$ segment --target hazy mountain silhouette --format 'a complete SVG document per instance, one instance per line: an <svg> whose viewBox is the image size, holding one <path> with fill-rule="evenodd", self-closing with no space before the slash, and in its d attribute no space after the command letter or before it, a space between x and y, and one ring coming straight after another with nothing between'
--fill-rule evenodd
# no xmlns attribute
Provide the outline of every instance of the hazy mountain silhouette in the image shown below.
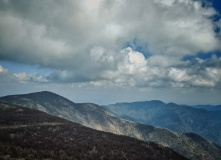
<svg viewBox="0 0 221 160"><path fill-rule="evenodd" d="M179 105L174 103L170 103L166 104L160 101L148 101L144 102L123 103L119 103L108 105L103 107L108 110L112 113L118 117L138 123L147 124L169 129L173 131L185 133L188 132L193 132L202 136L220 145L221 145L221 111L210 111L203 109L199 109L187 106ZM208 108L209 106L205 106L203 107ZM200 108L200 106L197 107ZM217 108L218 110L218 105Z"/></svg>
<svg viewBox="0 0 221 160"><path fill-rule="evenodd" d="M208 111L221 111L221 105L194 105L190 107L201 109L204 109Z"/></svg>

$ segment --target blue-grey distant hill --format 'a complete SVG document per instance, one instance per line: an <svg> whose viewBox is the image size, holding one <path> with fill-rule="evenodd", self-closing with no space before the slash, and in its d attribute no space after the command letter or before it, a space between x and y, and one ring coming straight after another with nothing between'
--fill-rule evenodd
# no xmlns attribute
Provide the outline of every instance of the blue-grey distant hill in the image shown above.
<svg viewBox="0 0 221 160"><path fill-rule="evenodd" d="M166 104L160 101L153 100L153 101L138 102L128 103L118 103L110 105L102 106L118 117L123 119L133 121L133 122L147 124L169 129L173 131L184 133L188 132L192 132L200 135L220 145L221 145L221 111L219 111L219 106L199 106L191 107L182 105L178 105L174 103L170 103ZM215 107L217 110L213 111Z"/></svg>
<svg viewBox="0 0 221 160"><path fill-rule="evenodd" d="M190 107L201 109L204 109L210 111L221 111L221 105L215 105L217 106L213 105L194 105Z"/></svg>

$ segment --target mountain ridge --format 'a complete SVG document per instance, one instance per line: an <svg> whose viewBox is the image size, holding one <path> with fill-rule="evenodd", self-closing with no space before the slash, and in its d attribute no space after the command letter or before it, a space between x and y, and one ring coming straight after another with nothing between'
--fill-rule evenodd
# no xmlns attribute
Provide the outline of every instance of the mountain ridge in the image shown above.
<svg viewBox="0 0 221 160"><path fill-rule="evenodd" d="M151 101L147 101L144 103L138 103L140 102L132 103L120 103L104 106L102 106L116 116L124 119L133 121L137 123L147 124L169 129L173 131L184 133L189 132L193 132L202 136L220 145L221 145L221 128L219 127L221 124L221 111L210 111L200 108L199 109L189 106L179 105L174 103L170 103L161 105L154 105Z"/></svg>
<svg viewBox="0 0 221 160"><path fill-rule="evenodd" d="M64 119L50 115L44 112L8 103L0 102L0 159L14 160L24 158L28 160L37 159L65 159L69 160L76 159L117 159L140 160L145 159L156 160L160 159L171 160L187 160L186 158L166 147L150 142L145 142L132 138L94 130Z"/></svg>
<svg viewBox="0 0 221 160"><path fill-rule="evenodd" d="M42 93L38 91L38 94L30 94L36 96L33 98L29 97L29 100L26 94L25 96L22 95L8 96L0 98L0 101L4 101L27 107L49 112L50 114L58 116L89 127L99 130L132 137L147 141L152 141L168 147L189 158L195 160L199 158L203 160L218 160L217 157L221 157L221 150L216 146L212 143L206 140L206 145L202 145L198 142L191 138L185 135L179 133L173 132L167 129L157 128L153 126L140 124L123 120L116 117L112 114L100 106L89 103L73 103L69 100L56 94L49 92L45 92L49 98L44 101L40 98L40 101L36 98L40 96L37 95Z"/></svg>

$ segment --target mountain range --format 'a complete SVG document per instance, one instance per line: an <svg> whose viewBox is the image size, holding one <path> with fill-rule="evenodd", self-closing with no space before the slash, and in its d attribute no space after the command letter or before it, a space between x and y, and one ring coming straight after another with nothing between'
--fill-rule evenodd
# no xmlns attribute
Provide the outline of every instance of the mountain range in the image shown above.
<svg viewBox="0 0 221 160"><path fill-rule="evenodd" d="M200 136L193 133L187 133L183 134L171 131L167 129L160 128L149 125L142 124L136 123L129 121L120 119L102 107L98 105L90 103L75 103L63 97L51 92L45 91L41 92L19 95L13 95L0 98L0 101L14 104L43 111L52 115L66 119L97 130L133 137L141 140L154 142L170 148L182 155L190 159L195 160L219 160L221 156L221 148L215 144L207 140Z"/></svg>
<svg viewBox="0 0 221 160"><path fill-rule="evenodd" d="M198 108L188 106L178 105L174 103L170 103L166 104L160 101L147 101L143 102L123 103L118 103L110 105L102 106L116 116L123 119L132 121L138 123L147 124L169 129L173 131L184 133L188 132L192 132L198 134L215 143L221 145L221 111L218 110L219 107L211 106L194 106ZM213 107L218 109L215 111L211 111ZM202 109L200 108L211 108L210 110Z"/></svg>
<svg viewBox="0 0 221 160"><path fill-rule="evenodd" d="M30 160L36 159L37 160L53 160L73 160L77 159L86 160L96 159L107 160L115 159L140 160L146 159L151 160L158 160L162 159L167 160L187 160L187 159L170 149L152 142L148 142L142 141L132 138L94 130L58 117L53 116L43 112L7 103L0 102L0 159L11 160L19 160L23 159Z"/></svg>

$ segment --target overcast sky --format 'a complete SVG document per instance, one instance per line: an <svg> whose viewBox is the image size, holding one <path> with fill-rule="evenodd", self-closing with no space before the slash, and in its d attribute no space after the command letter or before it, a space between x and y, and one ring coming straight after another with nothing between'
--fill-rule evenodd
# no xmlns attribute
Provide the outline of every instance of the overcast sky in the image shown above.
<svg viewBox="0 0 221 160"><path fill-rule="evenodd" d="M186 104L221 104L221 34L220 1L192 0L68 0L0 0L0 96L12 94L20 94L46 90L62 95L75 102L91 102L101 104L106 104L118 102L149 100L157 99L166 102L172 102Z"/></svg>

